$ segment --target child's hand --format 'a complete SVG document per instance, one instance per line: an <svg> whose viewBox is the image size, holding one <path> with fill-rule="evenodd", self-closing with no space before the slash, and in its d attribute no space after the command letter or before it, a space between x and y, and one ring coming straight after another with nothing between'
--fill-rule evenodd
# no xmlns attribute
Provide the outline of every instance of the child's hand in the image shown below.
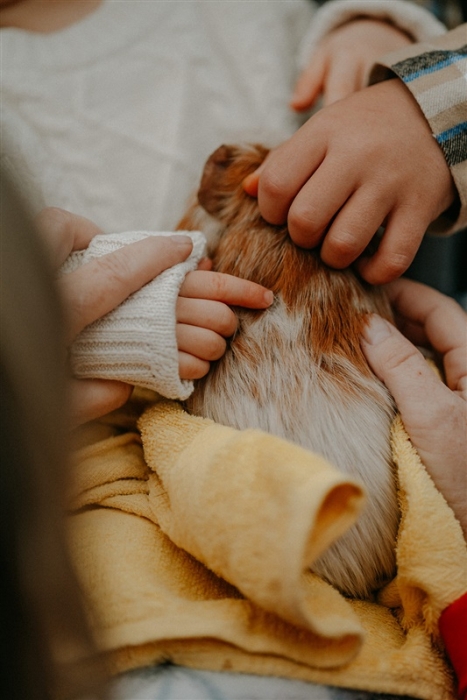
<svg viewBox="0 0 467 700"><path fill-rule="evenodd" d="M389 23L371 19L357 19L335 29L322 40L313 54L309 64L302 72L296 84L290 105L293 109L300 111L310 108L322 93L324 105L328 105L361 89L367 84L369 72L378 57L411 43L409 36Z"/></svg>
<svg viewBox="0 0 467 700"><path fill-rule="evenodd" d="M115 308L128 297L166 269L185 260L192 250L192 242L187 236L177 235L170 237L149 237L94 260L72 272L61 277L58 284L65 304L66 318L66 343L70 344L83 328ZM37 225L47 245L54 266L58 267L72 251L86 248L94 236L103 232L94 224L85 218L57 208L46 208L37 216ZM132 386L119 381L92 379L70 379L72 404L72 423L76 425L101 416L123 405L132 391Z"/></svg>
<svg viewBox="0 0 467 700"><path fill-rule="evenodd" d="M188 273L181 288L176 308L177 324L176 332L179 351L180 378L185 379L197 379L207 374L211 361L219 359L224 353L227 347L225 338L231 337L237 328L237 317L228 305L240 306L256 309L264 309L270 306L273 300L273 293L258 284L230 275L201 269Z"/></svg>
<svg viewBox="0 0 467 700"><path fill-rule="evenodd" d="M428 123L408 89L399 79L392 79L364 89L319 111L287 141L269 154L264 164L244 181L245 190L253 196L257 193L261 215L271 224L282 224L287 221L291 237L300 246L311 249L322 243L321 256L324 262L333 268L345 268L360 257L357 264L360 273L370 283L379 284L391 281L402 274L412 262L427 228L454 200L456 191L450 171L440 147L433 137ZM372 257L365 257L364 251L382 224L386 229L377 251Z"/></svg>

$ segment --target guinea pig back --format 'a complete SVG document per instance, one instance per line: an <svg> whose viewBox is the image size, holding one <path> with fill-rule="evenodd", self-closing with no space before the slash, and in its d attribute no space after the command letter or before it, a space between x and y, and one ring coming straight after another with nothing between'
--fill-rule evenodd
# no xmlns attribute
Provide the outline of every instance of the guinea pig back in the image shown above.
<svg viewBox="0 0 467 700"><path fill-rule="evenodd" d="M245 193L242 186L243 179L260 165L269 151L261 146L222 146L207 160L196 202L192 204L177 228L188 230L200 229L206 233L215 270L252 280L274 291L274 304L264 312L237 308L239 327L224 356L212 366L207 376L197 382L195 390L186 405L190 412L239 429L258 428L294 442L323 456L341 470L359 478L367 490L367 504L358 522L314 563L313 570L347 595L366 598L395 572L394 548L399 516L390 444L390 428L395 410L392 399L384 386L370 370L360 347L360 339L366 313L376 312L388 319L393 319L389 304L383 290L363 283L351 269L340 271L325 267L317 251L298 248L290 239L286 226L273 226L262 220L256 200Z"/></svg>

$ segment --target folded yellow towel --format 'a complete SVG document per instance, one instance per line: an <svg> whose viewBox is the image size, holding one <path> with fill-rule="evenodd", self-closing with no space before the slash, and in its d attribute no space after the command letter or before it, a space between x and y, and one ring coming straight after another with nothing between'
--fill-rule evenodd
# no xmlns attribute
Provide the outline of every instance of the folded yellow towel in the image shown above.
<svg viewBox="0 0 467 700"><path fill-rule="evenodd" d="M467 590L467 551L458 522L425 471L399 420L393 426L393 456L398 469L402 516L397 547L398 574L374 602L349 600L308 570L314 559L354 522L365 502L359 485L318 456L277 438L254 430L240 432L185 413L177 403L164 401L152 405L140 418L141 439L136 431L121 432L126 420L118 416L114 425L88 426L81 437L83 446L77 451L71 492L70 541L75 565L87 599L92 629L113 673L167 660L197 668L276 675L377 692L405 694L428 700L453 699L453 678L437 637L437 621L441 610Z"/></svg>

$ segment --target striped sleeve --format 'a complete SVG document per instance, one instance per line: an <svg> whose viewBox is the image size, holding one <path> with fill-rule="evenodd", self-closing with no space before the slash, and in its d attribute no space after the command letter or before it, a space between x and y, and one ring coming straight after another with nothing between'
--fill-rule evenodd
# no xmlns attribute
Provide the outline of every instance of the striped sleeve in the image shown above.
<svg viewBox="0 0 467 700"><path fill-rule="evenodd" d="M451 233L467 227L467 24L463 24L450 32L426 42L412 45L404 49L385 56L373 70L370 82L374 83L396 74L405 84L419 104L446 159L459 194L460 206L452 217L444 216L434 223L430 230L437 233Z"/></svg>

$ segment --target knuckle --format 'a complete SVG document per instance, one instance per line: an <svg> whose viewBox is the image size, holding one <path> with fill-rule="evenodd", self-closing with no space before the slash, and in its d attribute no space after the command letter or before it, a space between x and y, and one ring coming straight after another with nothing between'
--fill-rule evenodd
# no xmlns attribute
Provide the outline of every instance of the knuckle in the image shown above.
<svg viewBox="0 0 467 700"><path fill-rule="evenodd" d="M237 328L238 322L237 317L233 311L226 305L224 304L220 315L219 330L220 334L225 337L228 337L234 334Z"/></svg>
<svg viewBox="0 0 467 700"><path fill-rule="evenodd" d="M308 207L302 206L292 206L288 215L288 226L292 237L296 236L305 240L320 232L321 226L316 213Z"/></svg>
<svg viewBox="0 0 467 700"><path fill-rule="evenodd" d="M225 353L226 347L226 342L224 338L218 334L214 332L208 332L204 340L204 346L203 359L209 361L217 360Z"/></svg>
<svg viewBox="0 0 467 700"><path fill-rule="evenodd" d="M61 226L66 224L69 218L69 214L67 211L60 208L51 206L43 209L36 215L35 220L37 225L41 227L50 225Z"/></svg>
<svg viewBox="0 0 467 700"><path fill-rule="evenodd" d="M268 198L275 200L283 195L286 183L275 168L266 166L265 169L261 175L261 185L262 193Z"/></svg>
<svg viewBox="0 0 467 700"><path fill-rule="evenodd" d="M385 268L387 275L393 278L398 276L402 274L409 266L412 260L412 256L407 253L400 252L402 253L393 253L392 255L388 256L385 262Z"/></svg>
<svg viewBox="0 0 467 700"><path fill-rule="evenodd" d="M54 249L58 248L66 250L71 250L73 243L73 230L70 224L71 220L71 214L67 211L57 207L46 207L39 212L35 218L35 224L38 231L49 243Z"/></svg>
<svg viewBox="0 0 467 700"><path fill-rule="evenodd" d="M364 278L371 284L383 284L388 283L394 280L404 273L410 265L413 256L403 253L395 253L387 255L379 261L368 265L363 274Z"/></svg>
<svg viewBox="0 0 467 700"><path fill-rule="evenodd" d="M414 346L405 343L402 347L398 344L395 348L391 344L384 358L387 370L391 372L395 370L398 371L401 367L420 363L424 362L422 353Z"/></svg>
<svg viewBox="0 0 467 700"><path fill-rule="evenodd" d="M327 237L326 249L324 246L322 256L324 261L335 266L344 267L355 259L360 251L354 235L348 232L340 232Z"/></svg>
<svg viewBox="0 0 467 700"><path fill-rule="evenodd" d="M261 213L268 222L277 225L285 222L287 209L290 199L290 194L287 187L287 181L283 179L281 175L278 175L276 171L265 170L260 176L258 197L258 201Z"/></svg>
<svg viewBox="0 0 467 700"><path fill-rule="evenodd" d="M192 380L200 379L208 373L211 364L208 361L202 360L188 353L179 353L179 371L181 379Z"/></svg>

